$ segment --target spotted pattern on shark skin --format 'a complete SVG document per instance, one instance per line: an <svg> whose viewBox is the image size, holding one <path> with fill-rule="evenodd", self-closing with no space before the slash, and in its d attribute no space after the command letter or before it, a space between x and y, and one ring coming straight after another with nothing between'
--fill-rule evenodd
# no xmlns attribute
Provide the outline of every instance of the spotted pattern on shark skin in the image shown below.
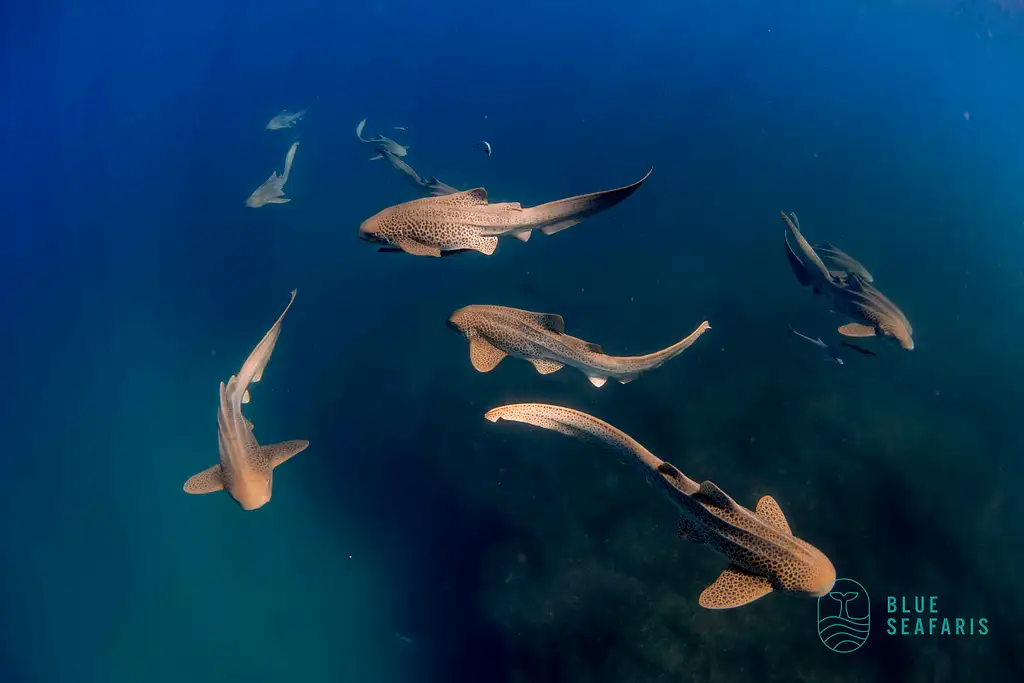
<svg viewBox="0 0 1024 683"><path fill-rule="evenodd" d="M659 481L666 496L682 513L677 530L681 537L700 542L727 558L731 563L701 595L700 604L707 609L724 609L746 604L774 590L799 593L819 597L831 590L836 578L834 567L822 552L805 541L793 536L776 502L769 496L761 497L755 513L739 505L712 482L704 481L699 485L668 462L661 460L630 437L602 420L569 408L542 404L511 404L492 409L484 416L492 422L503 420L525 423L575 437L598 442L628 456L646 472L649 481Z"/></svg>
<svg viewBox="0 0 1024 683"><path fill-rule="evenodd" d="M446 195L421 198L386 208L363 222L360 228L360 237L366 241L398 247L408 251L403 245L411 242L444 252L460 249L474 249L488 255L493 253L499 237L516 237L525 242L532 230L539 229L548 234L564 229L619 203L632 194L649 175L650 171L643 179L627 187L572 197L524 209L518 202L488 203L488 195L483 187ZM415 255L436 255L431 251L419 250Z"/></svg>
<svg viewBox="0 0 1024 683"><path fill-rule="evenodd" d="M583 340L564 333L565 321L559 314L541 313L494 305L470 305L457 310L449 318L448 323L471 342L471 358L478 370L474 345L483 339L490 346L508 355L530 361L541 374L549 374L569 365L583 372L594 387L602 387L610 377L623 384L630 382L643 373L657 368L689 348L711 326L705 321L684 339L662 350L641 356L629 357L612 356L605 353L601 345Z"/></svg>

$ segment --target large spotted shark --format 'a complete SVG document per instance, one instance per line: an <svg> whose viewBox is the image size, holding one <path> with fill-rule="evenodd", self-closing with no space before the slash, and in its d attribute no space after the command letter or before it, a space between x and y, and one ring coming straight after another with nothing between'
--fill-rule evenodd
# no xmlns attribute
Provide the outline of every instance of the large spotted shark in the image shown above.
<svg viewBox="0 0 1024 683"><path fill-rule="evenodd" d="M363 222L359 229L360 239L379 245L382 251L400 250L413 255L439 257L445 252L473 250L489 255L496 249L499 237L513 236L525 242L535 229L550 235L575 225L587 218L618 204L633 194L650 175L653 168L638 181L625 187L562 199L526 209L517 202L490 204L485 188L477 188L444 196L422 198L386 208Z"/></svg>
<svg viewBox="0 0 1024 683"><path fill-rule="evenodd" d="M271 500L274 469L308 447L309 441L295 440L262 446L255 440L252 424L242 414L241 405L249 402L249 385L260 381L279 337L283 319L294 301L297 291L292 291L288 306L248 357L238 374L231 376L227 384L221 382L218 422L219 463L189 478L184 485L184 492L192 494L205 494L225 489L245 511L261 507Z"/></svg>
<svg viewBox="0 0 1024 683"><path fill-rule="evenodd" d="M728 559L729 563L716 580L701 593L698 603L706 609L727 609L745 605L775 591L822 597L830 592L836 580L836 572L831 562L819 549L793 535L788 522L775 499L766 495L759 500L754 511L741 506L711 481L697 482L689 478L673 465L660 459L622 431L590 415L564 407L540 404L511 404L492 409L484 416L491 421L506 420L525 423L605 445L623 454L639 466L651 482L656 484L679 511L678 534L680 538L702 544Z"/></svg>
<svg viewBox="0 0 1024 683"><path fill-rule="evenodd" d="M859 269L850 271L830 270L824 263L816 250L807 241L802 234L798 218L793 214L780 213L786 225L785 240L787 259L800 285L811 287L816 295L823 295L828 300L831 309L851 321L839 327L838 331L842 336L854 338L877 336L897 342L904 349L913 351L912 327L905 315L895 304L864 278L867 271L855 260Z"/></svg>
<svg viewBox="0 0 1024 683"><path fill-rule="evenodd" d="M688 349L710 326L707 321L702 322L689 336L662 350L641 356L623 357L607 355L599 345L565 334L563 318L558 314L537 313L503 306L483 305L471 305L455 311L447 320L447 324L469 340L471 362L478 372L489 372L507 356L526 359L542 374L553 373L568 365L582 371L594 386L602 387L610 377L625 385L640 374L658 367Z"/></svg>

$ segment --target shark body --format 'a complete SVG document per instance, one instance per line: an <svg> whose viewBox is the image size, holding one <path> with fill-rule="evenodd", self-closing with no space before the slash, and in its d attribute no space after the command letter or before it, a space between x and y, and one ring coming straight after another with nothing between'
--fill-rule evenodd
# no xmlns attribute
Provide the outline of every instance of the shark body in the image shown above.
<svg viewBox="0 0 1024 683"><path fill-rule="evenodd" d="M912 327L905 315L896 305L857 272L830 270L803 236L796 215L781 213L781 217L786 224L785 241L787 259L799 283L804 286L810 286L816 295L820 294L827 298L831 309L847 318L850 322L839 327L838 331L841 335L852 338L877 336L895 341L905 350L913 350Z"/></svg>
<svg viewBox="0 0 1024 683"><path fill-rule="evenodd" d="M192 494L205 494L225 489L245 511L258 509L271 500L274 469L308 447L308 440L296 440L261 446L255 439L252 424L242 415L241 405L249 402L249 385L260 381L280 334L281 324L297 294L293 290L288 306L246 360L238 374L231 376L227 384L220 382L218 422L219 463L189 478L184 485L184 492Z"/></svg>
<svg viewBox="0 0 1024 683"><path fill-rule="evenodd" d="M482 373L491 371L507 356L528 360L540 374L549 374L568 366L574 367L584 373L595 387L602 387L610 377L625 385L642 373L660 366L689 348L710 326L707 321L702 322L690 335L670 347L647 355L630 357L612 356L605 354L601 346L564 334L564 319L556 314L537 313L503 306L471 305L455 311L447 320L447 324L469 340L471 361L475 369Z"/></svg>
<svg viewBox="0 0 1024 683"><path fill-rule="evenodd" d="M535 228L550 236L625 200L650 176L651 169L642 179L625 187L568 198L524 209L518 202L489 204L486 189L477 188L444 196L422 198L387 208L363 222L359 229L360 239L388 248L398 248L413 255L440 257L442 252L470 249L489 255L495 251L499 237L512 236L526 242Z"/></svg>
<svg viewBox="0 0 1024 683"><path fill-rule="evenodd" d="M291 146L286 156L284 170L281 176L277 175L276 171L258 188L250 196L246 201L246 206L253 208L258 208L268 204L281 204L290 202L289 198L284 198L284 186L289 177L297 148L299 144L296 140Z"/></svg>
<svg viewBox="0 0 1024 683"><path fill-rule="evenodd" d="M367 119L363 119L357 126L356 133L358 138L361 142L374 144L377 147L382 147L389 153L397 157L405 157L408 152L408 146L404 146L389 138L379 134L371 138L363 138L363 132ZM371 156L369 160L378 160L384 158L382 153L379 149L376 154Z"/></svg>
<svg viewBox="0 0 1024 683"><path fill-rule="evenodd" d="M775 591L818 597L829 594L837 577L833 565L820 550L794 535L777 502L770 496L761 497L753 511L738 504L710 480L698 484L671 464L660 459L626 434L605 422L587 414L564 407L540 404L513 404L492 409L484 416L493 423L501 419L529 424L605 445L624 455L641 468L651 482L655 483L679 511L678 534L680 538L702 544L728 559L729 564L716 580L701 593L698 604L707 609L726 609L742 606Z"/></svg>
<svg viewBox="0 0 1024 683"><path fill-rule="evenodd" d="M307 110L307 108L297 112L290 112L283 110L271 119L265 127L266 130L276 130L294 127L303 117Z"/></svg>

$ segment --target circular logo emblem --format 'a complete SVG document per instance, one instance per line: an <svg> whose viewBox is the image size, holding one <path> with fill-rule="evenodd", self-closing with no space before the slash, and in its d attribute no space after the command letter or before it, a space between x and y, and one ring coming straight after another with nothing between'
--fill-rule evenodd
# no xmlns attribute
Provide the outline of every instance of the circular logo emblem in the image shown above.
<svg viewBox="0 0 1024 683"><path fill-rule="evenodd" d="M867 640L870 632L870 600L867 590L858 582L852 579L838 578L830 592L818 598L817 605L817 628L820 639L830 650L842 654L853 652L862 647Z"/></svg>

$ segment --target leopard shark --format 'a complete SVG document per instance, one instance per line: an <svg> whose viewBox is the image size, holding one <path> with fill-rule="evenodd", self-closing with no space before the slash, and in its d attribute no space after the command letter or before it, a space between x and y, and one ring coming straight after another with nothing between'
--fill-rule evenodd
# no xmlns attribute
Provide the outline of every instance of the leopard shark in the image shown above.
<svg viewBox="0 0 1024 683"><path fill-rule="evenodd" d="M241 404L249 402L249 385L260 381L279 337L283 319L294 301L297 292L293 290L287 307L246 360L238 374L230 377L227 384L220 382L220 399L218 415L218 437L220 462L194 475L184 483L184 492L192 494L205 494L225 489L243 509L248 511L260 508L271 500L274 469L308 447L309 441L295 440L261 446L254 437L253 424L242 415Z"/></svg>
<svg viewBox="0 0 1024 683"><path fill-rule="evenodd" d="M284 186L289 177L295 155L299 142L295 141L291 146L286 156L283 174L279 177L275 170L270 177L246 200L246 205L252 208L258 208L268 204L281 204L291 202L290 198L284 198Z"/></svg>
<svg viewBox="0 0 1024 683"><path fill-rule="evenodd" d="M816 295L822 295L829 301L830 309L851 321L841 326L837 330L842 336L854 338L877 336L897 342L904 350L914 350L913 327L902 311L887 297L855 271L838 271L830 270L802 234L799 221L795 214L779 213L786 224L785 241L787 259L799 283L804 286L810 286ZM791 237L796 246L790 242Z"/></svg>
<svg viewBox="0 0 1024 683"><path fill-rule="evenodd" d="M682 539L702 544L729 560L729 566L699 595L698 604L707 609L728 609L746 605L774 591L816 597L827 595L835 585L836 573L831 562L822 551L794 535L776 500L767 494L759 500L754 511L741 506L711 481L697 483L670 463L660 459L626 434L598 418L566 407L541 404L511 404L492 409L484 415L490 421L506 420L525 423L605 445L624 455L641 468L651 483L656 484L679 511L678 536Z"/></svg>
<svg viewBox="0 0 1024 683"><path fill-rule="evenodd" d="M496 249L499 237L513 236L524 242L528 241L533 230L538 229L546 235L555 234L623 201L635 192L651 174L652 168L639 181L624 187L563 199L524 209L518 202L489 204L487 191L482 187L442 196L421 198L386 208L362 223L359 229L360 239L376 244L384 250L400 249L412 255L438 257L447 251L475 250L490 256Z"/></svg>
<svg viewBox="0 0 1024 683"><path fill-rule="evenodd" d="M502 306L486 305L470 305L457 310L447 320L447 324L470 341L470 360L478 372L490 372L508 355L530 361L541 375L558 371L567 365L579 369L595 387L602 387L610 377L625 385L642 373L660 366L689 348L710 326L707 321L702 322L690 335L669 347L647 355L628 357L606 355L601 346L564 334L564 319L558 314L538 313Z"/></svg>

